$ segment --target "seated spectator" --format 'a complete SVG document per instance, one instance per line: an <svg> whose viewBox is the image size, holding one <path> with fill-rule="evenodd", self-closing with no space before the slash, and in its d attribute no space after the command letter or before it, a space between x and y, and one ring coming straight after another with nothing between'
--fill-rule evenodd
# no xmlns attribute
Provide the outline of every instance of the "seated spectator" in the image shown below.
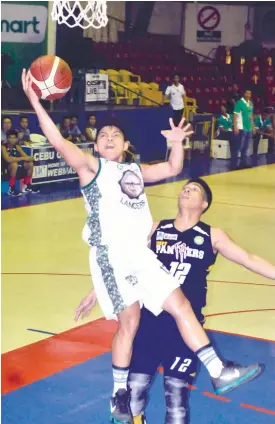
<svg viewBox="0 0 275 424"><path fill-rule="evenodd" d="M254 124L255 132L253 135L253 154L256 155L257 155L258 151L258 148L261 137L261 131L263 127L263 122L260 110L259 109L256 109L254 116Z"/></svg>
<svg viewBox="0 0 275 424"><path fill-rule="evenodd" d="M272 154L273 152L274 154L275 146L275 114L269 114L264 121L263 126L263 130L268 136L268 153Z"/></svg>
<svg viewBox="0 0 275 424"><path fill-rule="evenodd" d="M90 114L88 117L88 125L85 130L85 134L86 140L91 142L95 142L97 134L97 129L95 128L96 122L96 118L94 114Z"/></svg>
<svg viewBox="0 0 275 424"><path fill-rule="evenodd" d="M76 115L72 115L74 116L71 116L71 127L70 129L72 138L72 142L77 142L84 141L85 139L85 138L82 134L80 129L79 128L77 124L78 124L78 118Z"/></svg>
<svg viewBox="0 0 275 424"><path fill-rule="evenodd" d="M24 182L25 186L23 190L24 193L37 193L40 191L32 187L31 183L33 171L33 157L28 156L22 149L18 142L17 132L11 129L7 134L7 144L2 144L1 148L2 164L8 169L9 179L9 186L8 195L13 196L20 196L22 193L15 188L16 179L24 178Z"/></svg>
<svg viewBox="0 0 275 424"><path fill-rule="evenodd" d="M64 116L60 125L58 123L57 127L59 128L60 132L64 138L68 140L68 141L72 141L71 128L71 118L67 116Z"/></svg>
<svg viewBox="0 0 275 424"><path fill-rule="evenodd" d="M221 115L218 117L217 122L217 138L219 139L231 141L232 137L233 123L233 119L232 114L227 113L227 109L226 105L222 105L221 108Z"/></svg>
<svg viewBox="0 0 275 424"><path fill-rule="evenodd" d="M27 146L31 144L30 135L30 130L28 127L29 123L28 118L26 115L20 117L20 125L18 129L17 128L19 144L22 145L27 145Z"/></svg>
<svg viewBox="0 0 275 424"><path fill-rule="evenodd" d="M6 143L7 141L7 135L6 137L7 132L11 130L12 126L12 121L11 117L7 116L3 116L5 117L2 117L2 121L1 136L1 145Z"/></svg>

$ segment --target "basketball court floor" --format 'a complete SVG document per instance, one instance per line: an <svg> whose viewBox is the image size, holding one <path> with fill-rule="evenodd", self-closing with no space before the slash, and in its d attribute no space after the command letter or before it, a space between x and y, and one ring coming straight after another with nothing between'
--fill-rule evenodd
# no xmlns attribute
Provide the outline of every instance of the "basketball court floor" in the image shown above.
<svg viewBox="0 0 275 424"><path fill-rule="evenodd" d="M89 273L88 248L81 238L81 231L86 217L82 198L73 198L25 207L13 208L2 211L2 418L3 424L22 424L26 423L45 424L108 424L108 406L112 383L110 350L112 335L117 324L103 320L98 305L87 320L77 323L73 321L75 309L80 301L90 290L92 283ZM206 327L222 353L225 357L246 364L256 361L264 362L266 368L265 373L258 379L223 397L214 396L205 370L201 369L190 396L191 414L191 424L275 424L275 282L256 275L220 257L209 277ZM214 199L212 206L203 219L210 224L225 229L238 244L275 263L275 198L274 194L275 164L240 171L223 173L204 177L213 189ZM182 186L182 180L146 188L154 220L173 217L177 211L177 196ZM164 423L164 397L161 372L155 380L147 412L148 422L152 424Z"/></svg>

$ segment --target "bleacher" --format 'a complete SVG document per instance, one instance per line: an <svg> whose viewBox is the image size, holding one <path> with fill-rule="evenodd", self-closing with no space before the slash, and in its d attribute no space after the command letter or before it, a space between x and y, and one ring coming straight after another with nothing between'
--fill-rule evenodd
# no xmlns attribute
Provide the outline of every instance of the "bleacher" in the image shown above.
<svg viewBox="0 0 275 424"><path fill-rule="evenodd" d="M159 102L165 89L171 82L172 74L180 73L188 98L196 100L199 110L203 112L218 113L221 105L228 100L234 82L238 83L241 91L248 85L252 88L254 105L262 109L264 105L275 106L275 82L274 69L275 51L263 49L260 56L248 59L239 56L237 50L227 48L222 46L217 49L215 60L199 61L197 56L183 47L169 41L148 38L130 42L108 43L94 43L94 50L110 68L104 71L109 74L110 80L122 83L127 87L150 97L150 93L154 92L154 99ZM133 94L127 93L120 87L110 84L115 91L116 101L119 105L123 100L132 105L135 99Z"/></svg>

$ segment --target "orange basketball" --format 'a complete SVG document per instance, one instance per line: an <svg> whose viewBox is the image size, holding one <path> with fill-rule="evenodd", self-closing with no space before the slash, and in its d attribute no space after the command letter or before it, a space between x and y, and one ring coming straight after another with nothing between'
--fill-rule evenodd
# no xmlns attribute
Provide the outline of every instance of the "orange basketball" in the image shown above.
<svg viewBox="0 0 275 424"><path fill-rule="evenodd" d="M72 72L68 64L62 59L56 56L45 55L47 56L42 56L35 60L31 65L30 69L31 77L33 82L32 87L37 94L41 99L48 100L54 100L62 98L69 90L72 84Z"/></svg>

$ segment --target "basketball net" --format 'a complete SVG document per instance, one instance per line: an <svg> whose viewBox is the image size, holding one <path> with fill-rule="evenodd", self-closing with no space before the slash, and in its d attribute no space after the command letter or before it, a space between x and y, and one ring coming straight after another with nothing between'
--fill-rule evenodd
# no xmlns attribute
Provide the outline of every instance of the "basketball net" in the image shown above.
<svg viewBox="0 0 275 424"><path fill-rule="evenodd" d="M51 15L52 19L60 24L65 24L71 28L78 26L84 29L91 27L99 29L106 26L108 22L106 0L86 1L81 1L77 0L73 1L65 0L53 0L53 5Z"/></svg>

